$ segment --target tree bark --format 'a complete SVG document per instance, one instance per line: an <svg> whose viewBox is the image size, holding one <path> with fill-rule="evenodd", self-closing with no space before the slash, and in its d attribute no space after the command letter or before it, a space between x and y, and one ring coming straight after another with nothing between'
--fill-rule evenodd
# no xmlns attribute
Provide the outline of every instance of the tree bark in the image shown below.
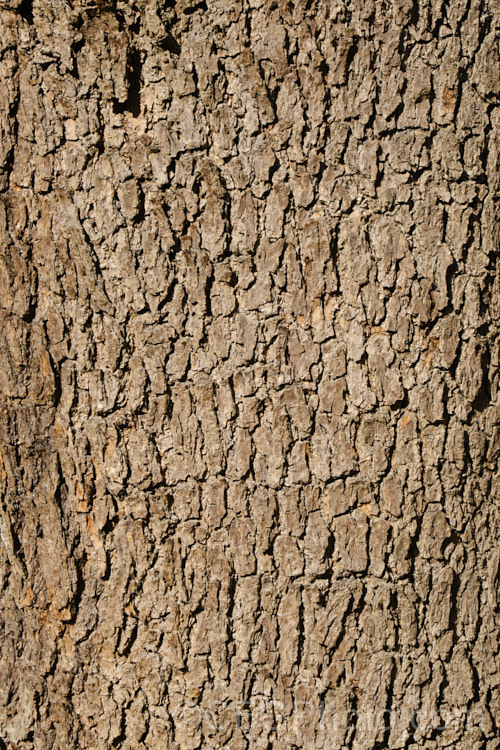
<svg viewBox="0 0 500 750"><path fill-rule="evenodd" d="M500 749L499 568L500 341L498 183L498 10L489 0L337 0L135 0L2 0L0 14L0 391L0 640L0 747L43 750L75 748L380 750L453 747L474 750Z"/></svg>

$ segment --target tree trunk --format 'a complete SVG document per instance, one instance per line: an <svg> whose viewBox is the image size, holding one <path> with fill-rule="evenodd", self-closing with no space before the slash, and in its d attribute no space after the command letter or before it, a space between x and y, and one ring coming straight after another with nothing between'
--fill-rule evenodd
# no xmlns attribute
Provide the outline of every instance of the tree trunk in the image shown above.
<svg viewBox="0 0 500 750"><path fill-rule="evenodd" d="M500 402L499 394L498 51L495 30L499 15L492 0L350 0L71 0L2 0L0 45L0 390L1 579L0 748L47 750L112 748L369 750L455 747L468 750L499 749L500 691L498 611Z"/></svg>

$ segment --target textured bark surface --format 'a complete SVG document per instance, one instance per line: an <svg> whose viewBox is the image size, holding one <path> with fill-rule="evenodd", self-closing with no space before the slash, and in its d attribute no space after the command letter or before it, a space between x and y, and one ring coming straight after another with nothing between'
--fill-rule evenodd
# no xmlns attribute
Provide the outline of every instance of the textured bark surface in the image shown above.
<svg viewBox="0 0 500 750"><path fill-rule="evenodd" d="M498 183L498 9L492 0L300 0L288 3L276 0L71 0L0 1L0 490L0 734L0 748L292 749L499 748L500 688L498 615L500 402L498 369L500 341Z"/></svg>

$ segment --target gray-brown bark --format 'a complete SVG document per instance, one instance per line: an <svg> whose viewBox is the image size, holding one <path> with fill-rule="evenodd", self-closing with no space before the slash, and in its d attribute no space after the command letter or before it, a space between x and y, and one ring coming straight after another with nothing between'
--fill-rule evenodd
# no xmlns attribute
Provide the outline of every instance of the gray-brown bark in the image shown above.
<svg viewBox="0 0 500 750"><path fill-rule="evenodd" d="M100 1L18 0L0 3L0 276L1 338L0 485L1 575L0 748L270 748L276 749L499 748L500 686L498 628L500 403L498 389L499 336L498 169L498 12L493 2L381 1L166 0Z"/></svg>

